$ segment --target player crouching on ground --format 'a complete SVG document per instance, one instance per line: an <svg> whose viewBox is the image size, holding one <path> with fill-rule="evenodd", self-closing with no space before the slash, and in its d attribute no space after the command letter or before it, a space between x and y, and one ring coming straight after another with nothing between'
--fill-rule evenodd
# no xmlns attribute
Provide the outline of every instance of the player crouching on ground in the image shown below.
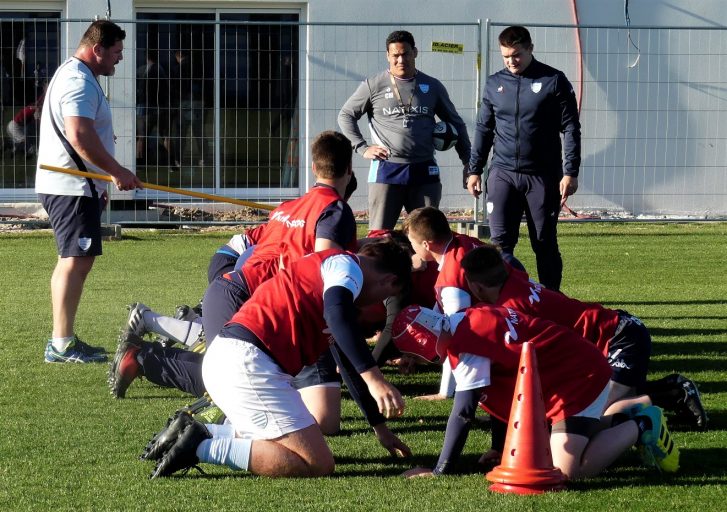
<svg viewBox="0 0 727 512"><path fill-rule="evenodd" d="M582 302L546 288L529 278L526 274L514 271L505 263L499 248L486 244L469 252L462 260L462 267L471 292L477 301L510 308L525 314L548 320L571 329L594 344L608 360L613 370L607 407L618 400L639 395L648 395L653 404L673 413L678 422L698 430L706 430L708 421L697 387L690 379L676 373L655 381L646 382L652 344L650 333L639 319L625 311L605 308L599 304Z"/></svg>
<svg viewBox="0 0 727 512"><path fill-rule="evenodd" d="M609 382L612 371L607 361L594 345L565 327L506 308L480 304L448 317L418 306L411 306L402 311L395 324L393 338L400 351L413 353L430 361L450 359L456 383L454 405L447 424L443 449L434 470L415 468L406 472L404 476L437 475L452 472L466 440L478 403L491 414L503 421L508 421L516 381L522 343L528 341L533 343L537 356L547 421L552 425L550 444L554 464L569 480L595 476L611 464L619 455L632 446L638 444L646 463L657 465L662 471L675 472L678 468L679 451L672 441L660 408L654 406L634 407L610 416L602 416L609 391ZM641 402L648 405L648 397L643 396Z"/></svg>
<svg viewBox="0 0 727 512"><path fill-rule="evenodd" d="M291 384L292 378L306 365L311 364L332 345L346 357L365 382L381 413L387 418L403 414L404 402L399 392L383 378L356 324L356 307L372 304L399 293L408 285L411 263L410 254L392 241L383 241L366 245L358 255L335 249L309 254L261 285L219 334L206 353L202 369L204 382L211 397L229 419L230 425L204 425L196 421L172 422L179 426L156 437L158 445L164 444L161 457L151 477L166 476L202 462L222 465L264 476L309 477L330 475L334 470L334 459L318 425ZM393 454L409 451L394 435L392 439L379 441Z"/></svg>

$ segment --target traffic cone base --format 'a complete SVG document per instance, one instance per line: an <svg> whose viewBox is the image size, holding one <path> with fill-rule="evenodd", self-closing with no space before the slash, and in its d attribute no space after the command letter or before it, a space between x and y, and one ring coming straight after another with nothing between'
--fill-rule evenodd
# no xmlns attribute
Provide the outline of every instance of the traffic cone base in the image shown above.
<svg viewBox="0 0 727 512"><path fill-rule="evenodd" d="M556 468L544 469L529 469L521 468L519 469L507 468L501 465L496 467L486 475L487 480L494 483L488 489L497 492L505 493L528 494L540 494L549 491L557 491L565 489L564 481L564 477L560 470Z"/></svg>
<svg viewBox="0 0 727 512"><path fill-rule="evenodd" d="M544 403L534 348L529 341L522 344L522 350L519 365L501 464L488 473L485 478L493 483L489 489L496 492L524 494L538 494L548 491L556 491L564 489L565 477L559 469L554 467L550 450L550 435L547 427Z"/></svg>

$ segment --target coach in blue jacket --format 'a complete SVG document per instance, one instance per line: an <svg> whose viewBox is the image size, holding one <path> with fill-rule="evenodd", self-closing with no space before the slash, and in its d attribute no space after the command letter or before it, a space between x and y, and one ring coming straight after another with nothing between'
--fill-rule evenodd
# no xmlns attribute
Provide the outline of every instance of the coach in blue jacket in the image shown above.
<svg viewBox="0 0 727 512"><path fill-rule="evenodd" d="M557 242L557 221L562 201L577 191L580 160L580 127L577 104L571 84L562 72L538 61L533 56L533 46L529 32L525 27L511 26L502 31L498 39L505 68L487 78L481 110L477 121L467 180L468 191L477 198L482 191L482 175L491 147L493 151L486 183L487 208L492 242L500 247L506 260L517 266L521 266L513 254L518 238L520 220L525 212L531 245L535 253L539 281L548 288L558 291L562 276L562 261Z"/></svg>

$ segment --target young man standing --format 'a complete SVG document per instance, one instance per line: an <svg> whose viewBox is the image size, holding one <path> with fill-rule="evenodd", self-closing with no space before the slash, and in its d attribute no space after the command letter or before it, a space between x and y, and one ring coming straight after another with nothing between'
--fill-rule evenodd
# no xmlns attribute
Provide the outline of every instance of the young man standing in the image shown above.
<svg viewBox="0 0 727 512"><path fill-rule="evenodd" d="M92 23L85 33L74 55L59 67L49 85L41 118L38 162L110 175L118 190L130 190L143 187L138 178L114 159L115 140L109 103L98 81L97 76L112 76L122 56L125 31L110 21L100 20ZM38 167L36 174L36 191L49 217L57 243L59 258L51 279L51 293L53 312L53 333L45 348L45 362L98 362L106 359L103 349L89 346L77 337L74 330L75 319L86 279L92 268L96 256L101 255L101 214L108 201L105 181L93 180L45 170Z"/></svg>
<svg viewBox="0 0 727 512"><path fill-rule="evenodd" d="M505 65L504 69L488 77L485 85L482 105L477 122L467 181L468 191L477 198L483 190L482 175L491 148L493 153L486 182L487 208L492 242L501 248L506 261L517 267L514 251L518 240L521 219L525 213L531 245L535 254L539 279L548 289L559 290L562 277L562 260L557 243L557 224L561 202L577 191L580 160L580 127L577 102L571 85L563 73L536 60L533 55L533 46L529 32L525 27L513 26L505 29L499 36L500 49Z"/></svg>

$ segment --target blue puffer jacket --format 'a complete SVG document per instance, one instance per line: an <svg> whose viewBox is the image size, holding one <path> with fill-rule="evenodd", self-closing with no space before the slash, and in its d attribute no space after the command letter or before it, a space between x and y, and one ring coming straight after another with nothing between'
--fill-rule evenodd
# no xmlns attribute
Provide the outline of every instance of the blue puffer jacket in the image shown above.
<svg viewBox="0 0 727 512"><path fill-rule="evenodd" d="M469 174L482 175L490 149L494 147L490 166L504 170L539 175L549 174L578 176L580 161L580 126L576 101L572 86L562 72L533 59L522 75L516 75L505 69L490 76L486 81L482 106L477 120L470 162ZM561 146L561 132L563 136L563 153Z"/></svg>

